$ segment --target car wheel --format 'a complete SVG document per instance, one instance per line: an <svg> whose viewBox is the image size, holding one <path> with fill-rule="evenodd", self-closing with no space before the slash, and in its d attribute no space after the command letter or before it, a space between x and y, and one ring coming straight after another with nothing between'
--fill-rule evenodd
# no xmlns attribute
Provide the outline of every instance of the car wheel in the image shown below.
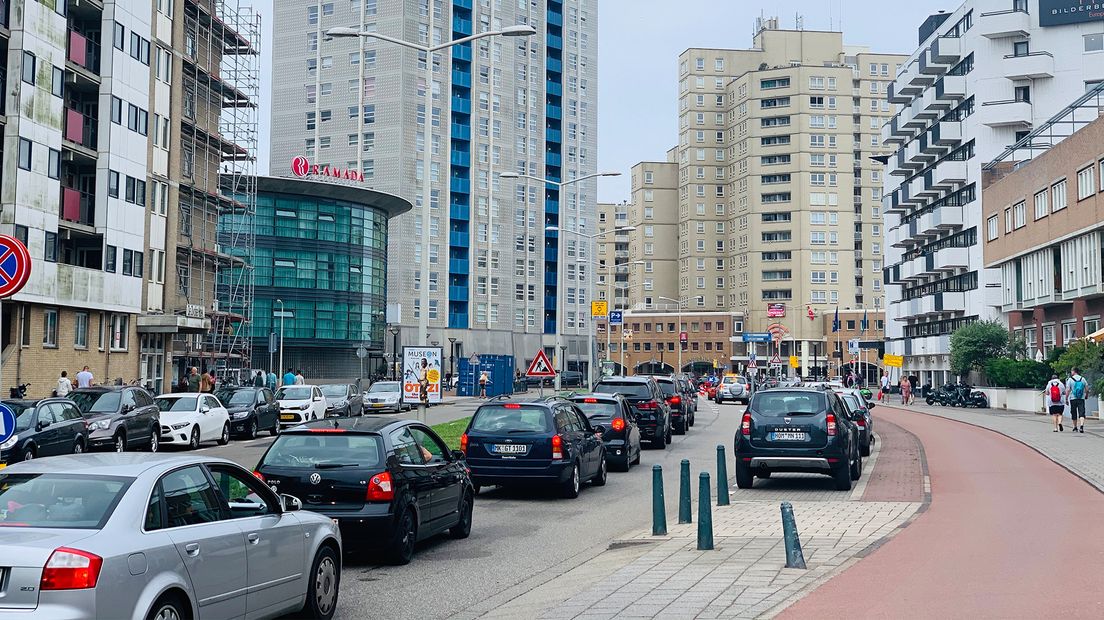
<svg viewBox="0 0 1104 620"><path fill-rule="evenodd" d="M687 427L686 429L687 423L684 417L683 421L676 423L678 424L673 424L674 429L674 433L677 434L682 435L686 433Z"/></svg>
<svg viewBox="0 0 1104 620"><path fill-rule="evenodd" d="M657 448L663 450L667 448L667 442L663 435L659 436L659 437L652 441L652 445Z"/></svg>
<svg viewBox="0 0 1104 620"><path fill-rule="evenodd" d="M331 547L325 546L319 550L313 563L308 583L308 590L306 600L302 611L304 616L318 620L328 620L334 616L337 605L340 581L340 572L337 555Z"/></svg>
<svg viewBox="0 0 1104 620"><path fill-rule="evenodd" d="M851 467L846 463L835 468L832 473L832 476L835 482L835 489L841 491L847 491L852 488Z"/></svg>
<svg viewBox="0 0 1104 620"><path fill-rule="evenodd" d="M695 411L690 417L689 422L689 426L692 427L694 426L696 419L696 409Z"/></svg>
<svg viewBox="0 0 1104 620"><path fill-rule="evenodd" d="M25 461L30 461L36 457L32 448L29 448L24 452L22 460Z"/></svg>
<svg viewBox="0 0 1104 620"><path fill-rule="evenodd" d="M270 436L275 436L279 434L280 429L280 425L278 417L274 422L272 427L269 431Z"/></svg>
<svg viewBox="0 0 1104 620"><path fill-rule="evenodd" d="M78 439L75 443L72 454L80 454L84 452L84 442Z"/></svg>
<svg viewBox="0 0 1104 620"><path fill-rule="evenodd" d="M593 486L605 486L607 481L608 473L608 467L604 455L599 466L599 470L591 482Z"/></svg>
<svg viewBox="0 0 1104 620"><path fill-rule="evenodd" d="M114 439L114 451L118 453L126 452L127 444L125 433L119 432Z"/></svg>
<svg viewBox="0 0 1104 620"><path fill-rule="evenodd" d="M565 498L572 499L578 497L580 490L581 483L579 470L580 470L578 462L577 462L572 465L570 477L563 484L562 489L562 494Z"/></svg>
<svg viewBox="0 0 1104 620"><path fill-rule="evenodd" d="M630 465L639 465L641 461L641 456L642 448L638 445L636 456L632 461Z"/></svg>
<svg viewBox="0 0 1104 620"><path fill-rule="evenodd" d="M870 457L872 449L871 446L871 440L868 434L867 440L862 444L861 451L861 456L866 457Z"/></svg>
<svg viewBox="0 0 1104 620"><path fill-rule="evenodd" d="M472 495L473 493L473 498L474 500L474 496L478 496L481 490L481 485L473 482L472 486L473 488Z"/></svg>
<svg viewBox="0 0 1104 620"><path fill-rule="evenodd" d="M408 565L413 558L417 531L414 511L408 507L401 513L396 521L396 526L391 544L389 555L390 562L395 565Z"/></svg>
<svg viewBox="0 0 1104 620"><path fill-rule="evenodd" d="M672 443L672 430L671 426L668 426L666 433L665 440L666 444L668 444Z"/></svg>
<svg viewBox="0 0 1104 620"><path fill-rule="evenodd" d="M256 419L252 419L249 424L246 434L246 438L250 440L256 439L258 434L258 425Z"/></svg>
<svg viewBox="0 0 1104 620"><path fill-rule="evenodd" d="M473 500L472 496L465 493L461 502L459 513L459 521L449 531L449 535L454 539L464 539L469 537L472 528L473 512Z"/></svg>
<svg viewBox="0 0 1104 620"><path fill-rule="evenodd" d="M149 452L153 453L157 453L159 449L159 429L153 427L150 432L151 437L148 447Z"/></svg>
<svg viewBox="0 0 1104 620"><path fill-rule="evenodd" d="M188 447L190 450L194 450L198 448L200 444L200 435L198 427L193 427L190 437Z"/></svg>
<svg viewBox="0 0 1104 620"><path fill-rule="evenodd" d="M862 462L862 458L857 454L856 454L853 462L850 467L850 475L852 480L858 480L861 478L863 466Z"/></svg>
<svg viewBox="0 0 1104 620"><path fill-rule="evenodd" d="M749 489L753 487L754 483L754 477L749 466L738 462L735 467L735 475L737 487L741 489Z"/></svg>
<svg viewBox="0 0 1104 620"><path fill-rule="evenodd" d="M229 423L225 423L222 434L218 441L218 445L224 446L228 444L230 440L230 427Z"/></svg>
<svg viewBox="0 0 1104 620"><path fill-rule="evenodd" d="M191 617L187 610L187 606L182 602L179 596L171 595L167 595L158 600L153 606L147 616L147 620L185 620Z"/></svg>

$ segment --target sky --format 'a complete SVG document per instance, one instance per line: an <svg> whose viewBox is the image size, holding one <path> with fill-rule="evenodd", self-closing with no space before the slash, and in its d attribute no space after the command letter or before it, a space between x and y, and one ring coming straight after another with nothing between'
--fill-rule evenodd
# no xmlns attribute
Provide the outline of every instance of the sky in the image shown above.
<svg viewBox="0 0 1104 620"><path fill-rule="evenodd" d="M621 171L622 177L602 179L599 188L599 201L616 202L630 199L629 169L641 160L663 160L667 150L677 142L677 57L689 47L750 48L757 16L778 17L782 28L794 29L796 16L802 15L805 30L841 30L841 23L846 45L865 46L876 52L911 54L917 46L917 28L927 16L940 10L954 11L962 0L897 2L892 0L622 0L590 0L599 6L599 171ZM261 15L263 31L262 45L259 173L268 173L268 163L272 22L272 0L239 0L244 4L251 4ZM300 2L304 0L278 0L282 2Z"/></svg>

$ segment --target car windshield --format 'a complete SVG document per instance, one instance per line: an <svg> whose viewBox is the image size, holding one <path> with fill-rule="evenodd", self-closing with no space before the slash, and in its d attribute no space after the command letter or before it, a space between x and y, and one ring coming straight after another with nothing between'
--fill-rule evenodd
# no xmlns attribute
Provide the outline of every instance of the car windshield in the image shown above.
<svg viewBox="0 0 1104 620"><path fill-rule="evenodd" d="M643 398L650 398L652 394L647 383L641 382L614 382L605 381L598 383L595 387L595 393L606 394L621 394L625 396Z"/></svg>
<svg viewBox="0 0 1104 620"><path fill-rule="evenodd" d="M60 474L0 474L0 527L25 527L71 529L101 529L132 481L130 478Z"/></svg>
<svg viewBox="0 0 1104 620"><path fill-rule="evenodd" d="M222 391L217 393L216 397L227 406L232 406L249 405L253 403L254 397L254 390L237 390L235 391Z"/></svg>
<svg viewBox="0 0 1104 620"><path fill-rule="evenodd" d="M299 386L281 388L276 394L276 398L280 400L307 400L311 399L311 388Z"/></svg>
<svg viewBox="0 0 1104 620"><path fill-rule="evenodd" d="M473 419L470 430L475 432L496 433L545 433L552 432L551 421L547 411L543 407L508 404L487 406L480 408Z"/></svg>
<svg viewBox="0 0 1104 620"><path fill-rule="evenodd" d="M262 459L261 465L281 467L308 467L323 468L327 465L357 466L366 468L377 467L382 464L382 439L379 435L336 433L311 433L307 434L283 434L279 436Z"/></svg>
<svg viewBox="0 0 1104 620"><path fill-rule="evenodd" d="M770 417L780 417L802 415L814 415L825 410L827 407L825 395L821 393L807 392L786 392L774 391L757 393L753 398L750 409L757 414Z"/></svg>
<svg viewBox="0 0 1104 620"><path fill-rule="evenodd" d="M3 404L13 411L16 417L15 431L24 431L30 429L35 408L9 402Z"/></svg>
<svg viewBox="0 0 1104 620"><path fill-rule="evenodd" d="M160 397L154 400L160 411L164 412L168 411L179 412L192 412L196 411L197 397Z"/></svg>
<svg viewBox="0 0 1104 620"><path fill-rule="evenodd" d="M347 395L347 386L343 385L325 385L320 388L324 395L328 397L343 398Z"/></svg>
<svg viewBox="0 0 1104 620"><path fill-rule="evenodd" d="M379 382L370 386L368 393L401 393L401 384L397 382Z"/></svg>
<svg viewBox="0 0 1104 620"><path fill-rule="evenodd" d="M664 396L671 396L676 394L677 390L675 385L673 381L657 381L658 386L659 385L660 389Z"/></svg>
<svg viewBox="0 0 1104 620"><path fill-rule="evenodd" d="M573 402L587 417L591 421L611 419L619 413L620 406L617 402L599 401L596 399L573 400Z"/></svg>
<svg viewBox="0 0 1104 620"><path fill-rule="evenodd" d="M98 392L85 392L77 391L69 394L69 399L75 403L81 412L85 415L116 412L119 408L121 393L116 391Z"/></svg>

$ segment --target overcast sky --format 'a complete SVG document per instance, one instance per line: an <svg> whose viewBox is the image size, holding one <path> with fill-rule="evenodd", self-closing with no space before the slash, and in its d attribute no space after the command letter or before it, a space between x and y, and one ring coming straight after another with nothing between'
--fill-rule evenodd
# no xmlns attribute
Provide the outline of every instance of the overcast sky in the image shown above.
<svg viewBox="0 0 1104 620"><path fill-rule="evenodd" d="M628 169L640 160L660 160L677 139L677 55L689 47L748 48L751 44L755 19L761 14L780 17L781 28L794 29L796 15L803 15L805 30L840 30L842 21L845 44L866 46L878 52L911 54L917 44L917 28L930 13L955 10L962 0L917 0L910 2L884 0L620 0L590 0L599 6L599 170L620 171L625 176L600 181L599 200L613 202L629 199ZM262 73L260 173L268 172L270 60L272 13L270 0L240 0L254 5L261 14L264 29ZM278 0L282 2L300 2L304 0Z"/></svg>

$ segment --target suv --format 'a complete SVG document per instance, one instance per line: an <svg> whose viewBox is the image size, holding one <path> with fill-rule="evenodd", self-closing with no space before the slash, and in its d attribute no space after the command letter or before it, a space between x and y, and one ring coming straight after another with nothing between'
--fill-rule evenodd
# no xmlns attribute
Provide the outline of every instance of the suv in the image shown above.
<svg viewBox="0 0 1104 620"><path fill-rule="evenodd" d="M583 413L594 427L600 425L606 427L601 437L605 447L607 464L615 470L628 472L632 464L639 464L641 456L641 443L640 430L630 406L624 397L617 394L587 394L573 396L569 398Z"/></svg>
<svg viewBox="0 0 1104 620"><path fill-rule="evenodd" d="M721 380L717 387L714 399L717 404L721 404L727 400L734 400L744 404L748 404L750 396L750 383L743 378L737 375L726 375Z"/></svg>
<svg viewBox="0 0 1104 620"><path fill-rule="evenodd" d="M160 431L160 412L152 397L141 387L91 387L78 389L68 393L68 399L74 402L82 414L90 432L88 449L109 448L120 453L133 448L143 448L153 452L158 451Z"/></svg>
<svg viewBox="0 0 1104 620"><path fill-rule="evenodd" d="M847 407L838 395L830 391L799 388L779 388L755 393L752 397L735 437L735 470L737 486L742 489L752 488L755 476L768 479L773 472L809 472L829 475L834 479L837 490L850 490L853 480L858 480L862 472L862 458L860 452L860 435Z"/></svg>
<svg viewBox="0 0 1104 620"><path fill-rule="evenodd" d="M620 394L628 401L640 427L642 439L646 439L654 446L664 449L671 442L672 428L672 418L671 407L654 379L646 376L616 376L604 378L596 384L593 391L599 394Z"/></svg>
<svg viewBox="0 0 1104 620"><path fill-rule="evenodd" d="M228 411L231 421L231 433L255 440L260 430L267 430L272 436L279 432L279 406L273 394L269 389L261 387L232 387L223 388L216 392L216 396Z"/></svg>
<svg viewBox="0 0 1104 620"><path fill-rule="evenodd" d="M686 396L678 379L671 377L656 376L654 378L671 410L672 428L675 434L685 434L694 423L694 415L691 405L691 400Z"/></svg>
<svg viewBox="0 0 1104 620"><path fill-rule="evenodd" d="M684 374L675 376L676 381L678 382L684 399L689 403L691 413L696 414L698 407L697 399L699 394L692 377Z"/></svg>

